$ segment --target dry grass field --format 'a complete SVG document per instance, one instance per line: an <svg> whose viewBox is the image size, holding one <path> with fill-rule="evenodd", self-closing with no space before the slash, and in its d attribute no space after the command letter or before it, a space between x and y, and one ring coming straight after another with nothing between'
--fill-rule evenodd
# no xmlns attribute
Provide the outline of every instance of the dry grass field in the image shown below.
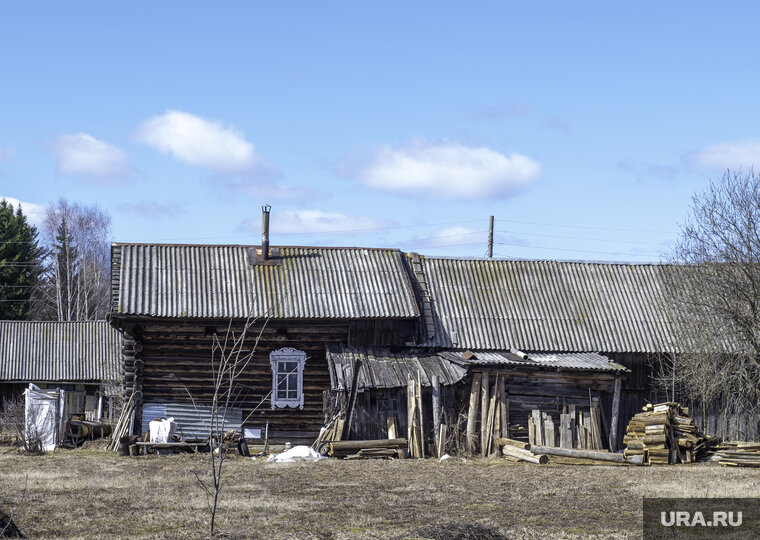
<svg viewBox="0 0 760 540"><path fill-rule="evenodd" d="M531 538L640 538L642 496L760 496L760 470L727 468L709 464L655 467L557 463L539 466L502 459L398 460L342 461L330 459L314 463L275 464L234 456L227 462L226 481L217 518L219 535L228 538L482 538L486 537ZM9 447L0 447L0 507L7 512L16 507L15 522L28 538L206 538L208 514L205 499L196 483L194 472L208 473L208 455L143 456L125 459L91 446L76 450L60 450L44 456L26 456Z"/></svg>

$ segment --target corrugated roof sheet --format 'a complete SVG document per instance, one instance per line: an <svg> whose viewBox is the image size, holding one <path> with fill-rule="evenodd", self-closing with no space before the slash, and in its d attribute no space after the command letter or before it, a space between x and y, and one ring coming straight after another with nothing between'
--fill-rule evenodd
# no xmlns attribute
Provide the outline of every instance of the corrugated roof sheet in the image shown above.
<svg viewBox="0 0 760 540"><path fill-rule="evenodd" d="M512 367L547 369L558 369L576 371L604 371L608 372L627 371L626 367L612 361L607 357L597 353L531 353L526 356L520 356L507 351L474 351L472 357L465 359L464 352L442 352L440 356L469 365L504 365Z"/></svg>
<svg viewBox="0 0 760 540"><path fill-rule="evenodd" d="M64 381L68 382L87 381L114 381L120 379L121 346L123 336L105 321L67 322L0 321L0 381Z"/></svg>
<svg viewBox="0 0 760 540"><path fill-rule="evenodd" d="M673 270L669 265L497 260L472 260L433 258L423 258L423 267L432 301L436 328L434 337L426 339L421 345L441 348L504 350L515 348L528 351L662 352L675 350L673 330L663 309L665 273Z"/></svg>
<svg viewBox="0 0 760 540"><path fill-rule="evenodd" d="M115 317L129 315L164 317L237 318L268 316L275 318L416 318L418 310L401 251L395 250L340 248L280 247L281 265L256 265L249 262L251 247L243 246L114 244L112 248L113 310Z"/></svg>
<svg viewBox="0 0 760 540"><path fill-rule="evenodd" d="M352 382L354 362L358 359L363 360L359 372L358 386L359 390L369 389L398 388L406 386L408 380L420 378L422 386L430 387L432 376L437 375L441 385L452 385L462 380L467 372L467 368L445 359L434 353L416 353L412 351L396 352L392 353L389 349L374 348L360 349L339 345L328 345L326 354L331 377L332 390L349 390Z"/></svg>

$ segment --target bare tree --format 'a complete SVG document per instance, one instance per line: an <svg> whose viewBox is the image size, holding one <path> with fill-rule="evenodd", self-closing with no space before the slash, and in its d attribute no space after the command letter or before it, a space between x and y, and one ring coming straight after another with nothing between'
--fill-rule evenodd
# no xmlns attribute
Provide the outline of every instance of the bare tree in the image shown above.
<svg viewBox="0 0 760 540"><path fill-rule="evenodd" d="M207 484L200 475L196 473L196 480L206 495L210 518L209 533L213 537L219 498L223 485L223 472L227 454L227 447L225 443L228 410L238 405L239 388L238 380L251 363L268 320L264 321L257 333L251 335L258 319L248 319L239 331L235 329L231 319L224 335L220 337L216 332L212 336L211 365L213 392L208 423L210 447L210 459L211 485ZM265 400L271 395L271 390L242 421L243 425ZM189 390L187 391L197 411L199 407Z"/></svg>
<svg viewBox="0 0 760 540"><path fill-rule="evenodd" d="M46 271L37 295L39 301L34 314L39 318L50 318L66 321L104 319L109 310L110 276L110 217L95 205L88 206L70 203L60 198L57 204L48 206L42 228L42 235L46 253L45 264Z"/></svg>
<svg viewBox="0 0 760 540"><path fill-rule="evenodd" d="M668 281L668 292L674 328L681 344L681 351L673 356L671 370L664 378L674 392L681 391L702 404L703 414L709 404L717 404L727 414L755 414L760 411L760 177L751 169L747 172L729 171L692 198L690 219L682 226L682 233L674 253L673 262L678 263L671 270Z"/></svg>

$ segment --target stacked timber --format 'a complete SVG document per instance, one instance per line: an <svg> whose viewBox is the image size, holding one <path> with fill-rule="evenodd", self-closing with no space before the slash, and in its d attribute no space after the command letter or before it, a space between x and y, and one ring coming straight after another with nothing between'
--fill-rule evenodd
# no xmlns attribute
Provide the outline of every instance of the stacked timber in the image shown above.
<svg viewBox="0 0 760 540"><path fill-rule="evenodd" d="M644 412L635 415L628 424L624 441L626 448L624 454L626 458L632 459L638 455L643 462L650 464L663 464L692 463L704 457L717 440L702 433L689 415L688 409L675 402L667 402L653 405L648 403L644 408Z"/></svg>
<svg viewBox="0 0 760 540"><path fill-rule="evenodd" d="M130 434L134 424L135 410L136 406L134 393L130 395L126 404L123 408L111 434L111 437L106 448L109 450L116 451L119 447L119 442L121 438Z"/></svg>
<svg viewBox="0 0 760 540"><path fill-rule="evenodd" d="M726 466L760 467L760 443L754 442L726 441L715 446L715 456L721 465Z"/></svg>
<svg viewBox="0 0 760 540"><path fill-rule="evenodd" d="M401 457L407 446L407 439L403 438L398 438L394 439L387 439L356 441L341 441L325 442L319 446L319 450L320 454L332 457L352 459L367 458L392 458Z"/></svg>

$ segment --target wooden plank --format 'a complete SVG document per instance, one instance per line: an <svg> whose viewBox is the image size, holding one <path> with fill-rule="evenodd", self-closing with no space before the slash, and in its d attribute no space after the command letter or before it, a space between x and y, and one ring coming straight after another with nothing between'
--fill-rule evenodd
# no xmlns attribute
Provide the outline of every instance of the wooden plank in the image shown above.
<svg viewBox="0 0 760 540"><path fill-rule="evenodd" d="M416 387L414 380L409 379L407 386L407 429L408 451L410 456L416 457L416 450L414 442L414 431L416 400L414 396Z"/></svg>
<svg viewBox="0 0 760 540"><path fill-rule="evenodd" d="M489 402L486 424L485 436L482 441L481 455L484 456L490 455L493 439L494 418L496 410L496 393L495 391L491 393L491 395Z"/></svg>
<svg viewBox="0 0 760 540"><path fill-rule="evenodd" d="M509 404L510 402L508 393L504 387L504 385L502 385L503 398L501 402L502 411L501 418L502 416L501 436L506 438L510 437L509 427L510 421L510 409Z"/></svg>
<svg viewBox="0 0 760 540"><path fill-rule="evenodd" d="M603 441L601 433L601 422L598 403L594 402L590 410L592 434L594 449L604 449Z"/></svg>
<svg viewBox="0 0 760 540"><path fill-rule="evenodd" d="M439 378L436 374L431 377L432 391L432 404L434 444L436 457L441 457L438 451L440 444L439 445L440 427L440 416L441 412L440 403L440 387Z"/></svg>
<svg viewBox="0 0 760 540"><path fill-rule="evenodd" d="M357 398L358 388L358 381L360 370L362 363L362 359L357 359L353 364L353 373L349 400L346 413L345 423L341 437L343 439L348 439L350 433L353 415Z"/></svg>
<svg viewBox="0 0 760 540"><path fill-rule="evenodd" d="M565 448L572 449L573 445L572 436L571 420L571 416L568 412L560 415L560 423L559 427L560 447Z"/></svg>
<svg viewBox="0 0 760 540"><path fill-rule="evenodd" d="M547 415L546 419L544 421L544 440L546 446L556 446L555 440L554 423L551 416Z"/></svg>
<svg viewBox="0 0 760 540"><path fill-rule="evenodd" d="M448 431L448 426L442 423L439 427L439 432L437 453L440 458L446 453L446 446Z"/></svg>
<svg viewBox="0 0 760 540"><path fill-rule="evenodd" d="M419 436L418 438L419 442L419 457L424 458L425 456L425 448L424 425L423 420L424 414L421 383L421 376L418 372L418 378L416 382L416 393L418 414L419 424L418 422Z"/></svg>
<svg viewBox="0 0 760 540"><path fill-rule="evenodd" d="M528 428L528 438L529 444L536 444L535 433L535 427L534 423L533 418L532 416L529 416L527 420Z"/></svg>
<svg viewBox="0 0 760 540"><path fill-rule="evenodd" d="M541 415L541 411L537 409L533 409L531 413L534 429L535 436L535 440L534 444L540 445L544 445L543 432L543 425Z"/></svg>
<svg viewBox="0 0 760 540"><path fill-rule="evenodd" d="M621 389L621 377L616 377L613 388L612 415L609 434L608 442L610 450L614 452L617 450L617 443L618 439L617 432L618 428L619 412Z"/></svg>
<svg viewBox="0 0 760 540"><path fill-rule="evenodd" d="M482 373L481 384L481 392L480 415L481 426L480 433L480 439L481 455L486 455L487 450L485 447L486 442L488 425L487 420L490 398L490 372L486 371Z"/></svg>
<svg viewBox="0 0 760 540"><path fill-rule="evenodd" d="M475 372L472 376L472 382L470 394L466 434L466 444L468 453L473 454L475 450L475 443L476 439L475 432L475 427L478 411L479 395L481 383L481 373Z"/></svg>

